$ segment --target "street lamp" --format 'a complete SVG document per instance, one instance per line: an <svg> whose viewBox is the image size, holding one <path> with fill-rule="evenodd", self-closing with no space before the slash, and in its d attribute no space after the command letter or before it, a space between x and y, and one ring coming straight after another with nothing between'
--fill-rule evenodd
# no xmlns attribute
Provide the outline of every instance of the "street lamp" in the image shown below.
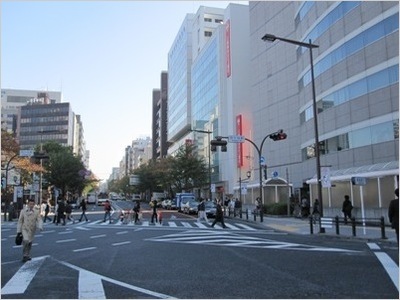
<svg viewBox="0 0 400 300"><path fill-rule="evenodd" d="M209 181L209 199L212 200L212 196L211 181L212 183L211 174L211 149L210 138L210 134L212 134L212 131L200 130L194 129L190 129L190 131L195 132L201 133L205 133L208 134L208 163Z"/></svg>
<svg viewBox="0 0 400 300"><path fill-rule="evenodd" d="M275 36L271 34L265 34L262 38L263 41L274 42L275 40L279 40L293 44L299 46L304 47L309 49L310 57L311 80L312 84L313 106L314 129L315 141L315 150L316 164L317 180L317 184L318 198L320 202L320 216L323 217L323 201L322 197L321 174L320 153L319 136L318 127L316 98L315 83L314 72L312 48L317 48L320 46L311 43L311 39L309 39L309 43L307 43ZM320 233L324 233L325 229L320 227Z"/></svg>

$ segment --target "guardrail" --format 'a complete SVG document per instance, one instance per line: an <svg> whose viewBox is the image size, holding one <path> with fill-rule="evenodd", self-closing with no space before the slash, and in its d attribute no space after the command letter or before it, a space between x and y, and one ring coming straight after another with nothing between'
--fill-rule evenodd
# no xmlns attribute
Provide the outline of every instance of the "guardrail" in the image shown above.
<svg viewBox="0 0 400 300"><path fill-rule="evenodd" d="M365 235L367 228L380 228L380 239L387 239L385 229L385 222L383 216L379 218L357 218L353 217L350 219L351 231L352 236L357 237L357 228L362 228ZM321 218L314 216L309 217L310 230L310 234L314 234L314 225L318 224L322 228L328 229L335 228L336 235L340 235L341 229L348 229L347 223L343 219L338 216L332 217L321 217Z"/></svg>

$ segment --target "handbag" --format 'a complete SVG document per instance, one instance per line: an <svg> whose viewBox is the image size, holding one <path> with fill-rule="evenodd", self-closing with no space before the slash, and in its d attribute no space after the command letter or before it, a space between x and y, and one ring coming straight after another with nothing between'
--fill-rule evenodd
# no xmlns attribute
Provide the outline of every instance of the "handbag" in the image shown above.
<svg viewBox="0 0 400 300"><path fill-rule="evenodd" d="M21 245L23 240L23 238L22 233L17 233L15 240L16 245Z"/></svg>

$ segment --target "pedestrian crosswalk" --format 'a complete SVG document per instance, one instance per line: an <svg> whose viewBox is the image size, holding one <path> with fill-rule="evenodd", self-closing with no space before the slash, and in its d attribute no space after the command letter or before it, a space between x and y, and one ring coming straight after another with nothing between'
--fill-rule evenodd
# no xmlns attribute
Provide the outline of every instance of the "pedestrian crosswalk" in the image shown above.
<svg viewBox="0 0 400 300"><path fill-rule="evenodd" d="M164 228L174 228L193 229L223 229L223 227L218 224L214 224L214 228L211 227L212 222L198 222L195 220L177 220L175 219L171 221L166 220L161 223L152 223L148 220L144 220L136 224L132 222L125 223L121 221L103 222L103 220L99 220L86 222L80 222L72 224L67 224L78 228L84 230L91 227L101 227L105 226L118 227L131 227ZM260 229L258 229L249 225L238 222L232 222L226 221L225 224L228 229L233 230L237 230L256 231Z"/></svg>

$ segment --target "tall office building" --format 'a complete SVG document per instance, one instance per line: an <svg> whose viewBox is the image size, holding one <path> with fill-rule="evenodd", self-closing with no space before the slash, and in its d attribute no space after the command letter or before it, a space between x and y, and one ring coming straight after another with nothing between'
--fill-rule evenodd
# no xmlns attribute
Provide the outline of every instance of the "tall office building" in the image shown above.
<svg viewBox="0 0 400 300"><path fill-rule="evenodd" d="M236 173L240 174L240 169L236 172L231 172L236 165L236 147L229 147L227 152L223 153L217 152L211 154L209 141L216 136L224 136L229 135L235 130L236 118L232 116L237 113L241 104L247 102L246 98L249 92L248 77L249 57L248 34L249 30L248 7L244 5L231 4L225 9L206 7L201 6L195 15L187 15L169 53L168 70L169 78L168 117L168 138L172 145L169 149L170 154L174 153L180 146L186 143L193 144L198 154L204 157L205 163L210 163L211 171L211 181L213 188L213 196L220 197L233 192L235 177ZM208 196L209 187L204 187L202 196Z"/></svg>
<svg viewBox="0 0 400 300"><path fill-rule="evenodd" d="M17 124L17 108L25 105L29 103L41 102L45 101L48 103L60 103L62 100L62 93L57 91L28 90L12 89L1 89L1 123L2 129L15 133Z"/></svg>
<svg viewBox="0 0 400 300"><path fill-rule="evenodd" d="M255 141L259 145L265 134L282 127L288 134L286 141L270 142L265 152L269 175L283 184L288 180L293 187L311 200L317 199L316 178L315 136L310 49L279 39L281 38L318 45L312 51L318 122L318 132L321 166L326 175L322 195L324 210L328 215L341 214L340 209L345 193L351 196L356 214L366 216L385 216L389 200L393 198L393 191L398 184L399 134L399 118L398 114L399 98L398 73L399 67L399 3L390 1L358 1L344 2L312 1L268 2L250 2L251 80L251 92L249 104L252 109L252 123ZM287 199L287 190L275 194L266 187L265 202L277 202ZM352 177L364 177L367 185L352 185ZM262 40L266 33L278 37L272 42Z"/></svg>
<svg viewBox="0 0 400 300"><path fill-rule="evenodd" d="M38 145L42 144L48 141L55 141L64 146L73 146L74 138L74 134L75 116L71 108L70 103L57 103L49 104L46 102L34 102L18 108L17 132L16 137L21 149L33 149Z"/></svg>

